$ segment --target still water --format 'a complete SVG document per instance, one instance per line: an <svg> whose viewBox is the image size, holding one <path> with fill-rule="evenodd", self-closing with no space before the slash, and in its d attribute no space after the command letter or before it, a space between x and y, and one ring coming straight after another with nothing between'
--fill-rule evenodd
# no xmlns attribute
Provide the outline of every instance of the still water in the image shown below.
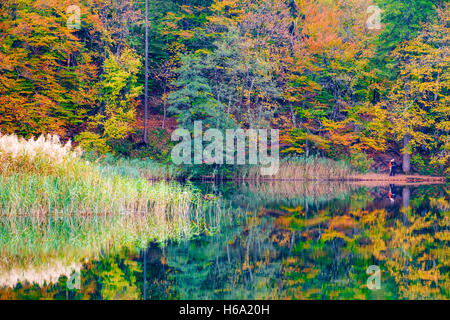
<svg viewBox="0 0 450 320"><path fill-rule="evenodd" d="M89 244L90 248L66 229L74 230L78 228L101 235L103 226L92 223L66 221L63 229L51 223L38 223L38 227L28 227L27 221L8 224L8 230L21 230L25 244L34 250L25 256L20 256L20 251L3 244L0 266L0 299L301 299L450 299L450 219L449 208L450 192L445 185L362 185L329 183L272 182L259 184L249 183L202 184L197 186L208 200L221 202L225 208L216 232L189 240L164 244L151 244L143 250L132 246L113 248L96 247L95 240ZM49 234L45 241L33 241L33 233L41 231Z"/></svg>

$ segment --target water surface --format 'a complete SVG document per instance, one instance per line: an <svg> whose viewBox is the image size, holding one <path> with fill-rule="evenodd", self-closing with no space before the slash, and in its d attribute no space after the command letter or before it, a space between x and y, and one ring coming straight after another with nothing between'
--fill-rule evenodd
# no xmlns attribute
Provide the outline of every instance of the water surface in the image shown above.
<svg viewBox="0 0 450 320"><path fill-rule="evenodd" d="M220 222L215 234L201 235L191 240L163 244L150 244L143 250L136 244L112 248L96 247L95 239L85 243L76 237L79 229L102 236L107 222L109 229L114 227L114 221L70 220L37 223L33 221L8 222L2 217L2 232L14 230L23 233L25 247L29 229L35 233L44 227L49 236L39 243L28 243L34 250L21 257L21 250L8 247L3 242L0 275L0 299L258 299L448 299L450 295L450 252L448 248L450 238L449 191L445 185L399 186L392 185L368 186L333 183L272 182L259 184L249 183L202 184L198 185L207 200L220 201L227 210L219 214Z"/></svg>

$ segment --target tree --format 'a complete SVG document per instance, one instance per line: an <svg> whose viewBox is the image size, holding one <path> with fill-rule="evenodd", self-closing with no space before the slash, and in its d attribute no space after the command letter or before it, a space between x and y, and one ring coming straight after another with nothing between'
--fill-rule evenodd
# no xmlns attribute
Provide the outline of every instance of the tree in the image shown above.
<svg viewBox="0 0 450 320"><path fill-rule="evenodd" d="M435 155L435 161L444 165L448 160L448 137L449 131L448 126L449 116L448 101L449 79L446 75L450 62L448 52L448 10L444 9L439 12L439 18L437 22L427 24L421 34L416 38L400 45L393 52L393 58L399 71L399 76L394 83L386 101L382 103L389 110L393 126L392 131L397 140L403 140L403 169L407 174L410 170L410 154L414 151L420 151Z"/></svg>
<svg viewBox="0 0 450 320"><path fill-rule="evenodd" d="M149 36L148 31L148 22L149 18L148 13L148 0L146 0L145 5L145 87L144 108L144 143L148 145L148 132L147 128L148 124L147 122L148 118L148 79L149 75L148 66L149 55L148 48L149 41L148 36Z"/></svg>
<svg viewBox="0 0 450 320"><path fill-rule="evenodd" d="M65 11L72 2L68 1L39 2L27 0L9 0L1 4L0 11L0 84L0 123L3 133L16 133L23 136L39 135L45 133L55 133L65 138L71 136L83 122L87 114L94 106L97 93L92 85L99 72L96 60L100 57L99 52L84 44L97 42L96 36L104 31L95 14L91 13L88 1L86 5L80 4L82 12L90 13L82 18L81 30L71 30L65 25L69 16Z"/></svg>
<svg viewBox="0 0 450 320"><path fill-rule="evenodd" d="M135 130L134 126L136 116L137 98L141 93L142 87L137 84L137 74L142 65L141 61L134 51L126 47L118 57L113 55L110 51L108 59L104 61L102 78L98 85L100 96L97 100L99 107L94 114L89 117L87 125L87 130L79 134L76 139L85 151L95 151L101 153L105 153L110 151L112 142L116 140L124 139L127 135Z"/></svg>
<svg viewBox="0 0 450 320"><path fill-rule="evenodd" d="M223 104L214 97L213 89L205 75L210 65L205 63L207 53L201 51L193 54L187 55L181 57L182 66L177 71L179 74L177 81L172 84L178 89L171 93L168 99L170 105L169 110L177 115L180 126L192 131L195 121L202 120L205 126L210 126L216 128L221 128L229 126L229 119L223 117L225 110L225 105Z"/></svg>
<svg viewBox="0 0 450 320"><path fill-rule="evenodd" d="M382 59L393 50L402 42L411 40L421 32L423 24L428 22L432 22L436 16L436 8L445 2L440 0L407 0L403 1L389 0L375 0L375 3L379 6L382 11L382 17L383 29L379 37L379 48Z"/></svg>

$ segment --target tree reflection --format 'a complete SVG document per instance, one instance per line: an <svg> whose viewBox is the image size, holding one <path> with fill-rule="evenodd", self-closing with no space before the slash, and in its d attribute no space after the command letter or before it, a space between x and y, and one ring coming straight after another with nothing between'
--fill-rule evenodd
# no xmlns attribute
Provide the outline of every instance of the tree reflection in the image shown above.
<svg viewBox="0 0 450 320"><path fill-rule="evenodd" d="M232 204L232 215L223 218L221 228L213 235L202 235L190 241L153 245L142 251L127 249L111 252L105 250L95 259L83 264L81 290L68 290L64 275L56 284L35 286L21 284L12 289L0 289L0 298L117 299L449 299L449 286L449 191L439 186L404 187L400 186L380 186L376 188L357 188L342 186L305 186L301 189L291 186L281 186L280 190L272 189L271 193L264 195L264 187L244 185L237 190L223 188L203 191L209 193L219 193ZM377 265L381 271L381 290L370 290L367 286L367 267ZM333 198L332 190L339 193Z"/></svg>

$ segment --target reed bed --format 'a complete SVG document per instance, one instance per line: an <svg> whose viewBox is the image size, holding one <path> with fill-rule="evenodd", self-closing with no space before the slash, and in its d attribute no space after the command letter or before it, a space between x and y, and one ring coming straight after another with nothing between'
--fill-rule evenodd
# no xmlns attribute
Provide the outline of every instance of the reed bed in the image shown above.
<svg viewBox="0 0 450 320"><path fill-rule="evenodd" d="M298 180L302 181L309 180L325 180L329 181L338 180L345 180L354 173L349 164L343 161L335 161L330 159L313 157L300 157L296 158L289 158L281 160L278 172L272 176L262 176L260 172L260 167L256 166L250 167L241 179L248 180L262 181L267 180Z"/></svg>
<svg viewBox="0 0 450 320"><path fill-rule="evenodd" d="M109 168L101 169L97 165L81 159L79 150L72 150L70 143L64 145L60 143L58 138L54 136L42 137L36 140L32 139L28 140L20 139L15 136L8 136L2 135L0 139L0 214L7 215L38 214L78 214L82 215L107 214L150 213L159 219L170 217L182 217L189 208L195 198L192 190L173 183L152 183L136 175L118 174L117 170Z"/></svg>
<svg viewBox="0 0 450 320"><path fill-rule="evenodd" d="M137 168L128 162L120 163L117 167L86 161L81 158L81 151L72 148L70 143L62 144L56 135L27 140L11 135L0 135L0 253L2 257L0 263L0 285L8 285L25 280L37 284L54 279L43 277L45 270L66 273L84 259L91 259L108 252L114 252L124 247L138 250L147 246L149 242L181 241L203 233L217 232L225 212L220 199L206 201L191 185L183 186L177 182L149 181L142 177L142 168Z"/></svg>
<svg viewBox="0 0 450 320"><path fill-rule="evenodd" d="M195 224L200 223L204 217L201 209L204 205L203 200L193 188L173 182L151 182L141 177L139 173L133 175L111 167L102 168L98 165L81 159L81 151L72 149L70 143L62 144L56 136L50 136L27 140L13 136L1 135L0 142L0 215L9 217L13 216L30 215L38 216L55 215L97 216L102 215L143 215L148 217L154 225L165 230L166 236L155 236L156 241L179 236L179 229L187 236Z"/></svg>

